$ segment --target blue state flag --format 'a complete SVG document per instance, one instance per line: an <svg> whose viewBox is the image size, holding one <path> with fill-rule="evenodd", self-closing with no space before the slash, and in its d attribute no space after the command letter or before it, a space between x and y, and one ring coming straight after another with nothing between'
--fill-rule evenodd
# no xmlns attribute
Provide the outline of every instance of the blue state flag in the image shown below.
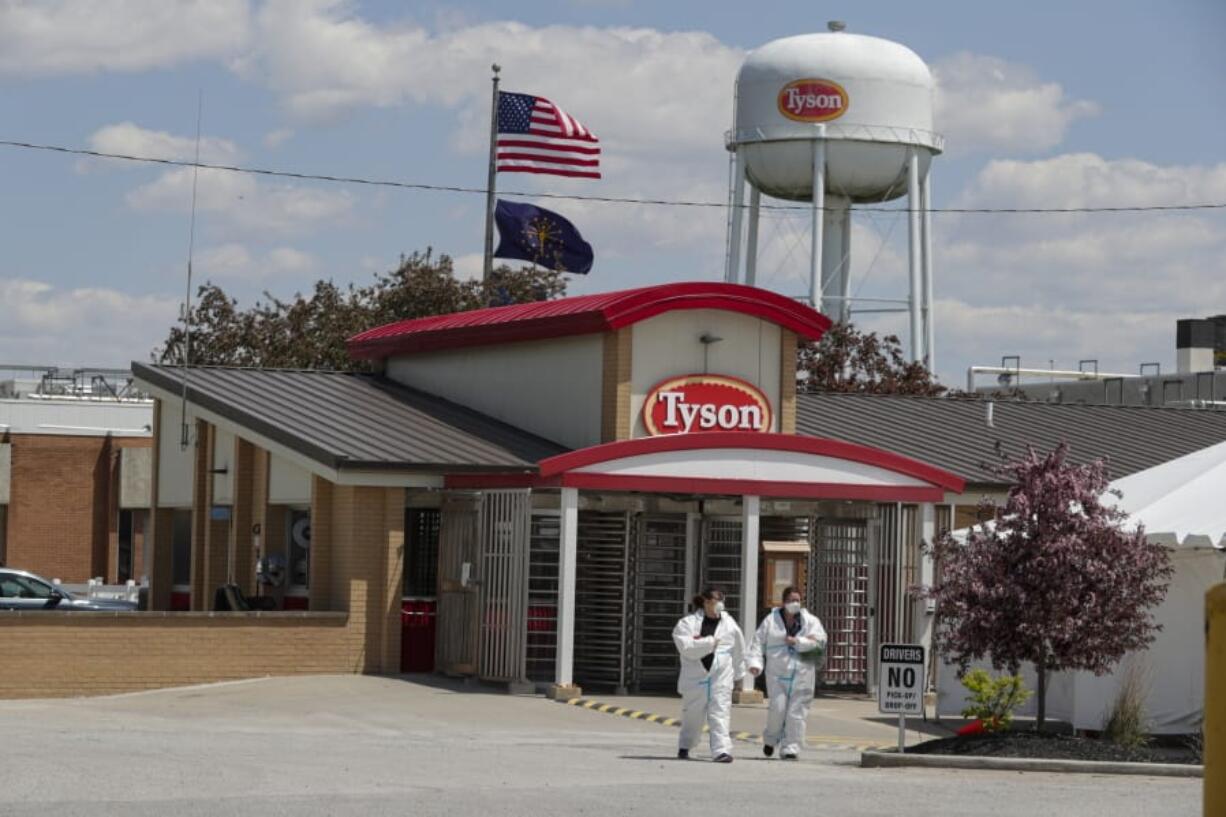
<svg viewBox="0 0 1226 817"><path fill-rule="evenodd" d="M511 202L499 199L495 211L495 219L501 240L494 253L494 257L520 259L549 268L579 274L588 274L595 258L592 247L585 241L571 222L558 214L535 205Z"/></svg>

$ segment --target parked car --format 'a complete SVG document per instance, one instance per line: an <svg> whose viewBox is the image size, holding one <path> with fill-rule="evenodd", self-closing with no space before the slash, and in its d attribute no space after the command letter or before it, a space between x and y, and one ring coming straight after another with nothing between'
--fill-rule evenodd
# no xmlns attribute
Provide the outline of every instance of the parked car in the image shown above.
<svg viewBox="0 0 1226 817"><path fill-rule="evenodd" d="M8 568L0 568L0 610L48 610L71 611L130 611L138 609L137 603L117 600L91 599L77 596L30 572Z"/></svg>

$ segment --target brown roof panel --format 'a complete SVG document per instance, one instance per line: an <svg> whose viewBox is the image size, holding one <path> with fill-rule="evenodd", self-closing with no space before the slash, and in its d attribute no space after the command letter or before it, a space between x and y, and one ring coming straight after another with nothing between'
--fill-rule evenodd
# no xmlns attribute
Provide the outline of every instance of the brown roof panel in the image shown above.
<svg viewBox="0 0 1226 817"><path fill-rule="evenodd" d="M329 467L341 469L403 469L419 471L534 471L537 461L564 452L567 448L462 406L374 375L324 371L192 366L188 378L188 400ZM183 388L183 367L132 363L136 378L176 394Z"/></svg>
<svg viewBox="0 0 1226 817"><path fill-rule="evenodd" d="M1081 462L1101 458L1107 460L1111 477L1117 479L1226 440L1226 412L1209 410L1090 405L1013 401L992 401L992 426L987 425L988 401L857 394L817 393L797 395L797 432L803 434L837 439L890 450L952 472L971 483L1003 484L989 468L999 462L997 443L1004 454L1019 455L1028 444L1040 450L1050 450L1062 441L1069 442L1071 458Z"/></svg>

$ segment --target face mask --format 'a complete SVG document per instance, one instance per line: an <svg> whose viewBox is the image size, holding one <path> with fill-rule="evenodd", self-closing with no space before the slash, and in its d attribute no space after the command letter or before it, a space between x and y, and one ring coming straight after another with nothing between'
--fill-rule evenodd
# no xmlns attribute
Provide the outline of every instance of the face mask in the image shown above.
<svg viewBox="0 0 1226 817"><path fill-rule="evenodd" d="M797 601L793 601L785 604L785 609L789 614L796 615L802 610L802 603Z"/></svg>
<svg viewBox="0 0 1226 817"><path fill-rule="evenodd" d="M725 604L721 601L717 601L715 604L715 611L717 615L722 614L725 610Z"/></svg>

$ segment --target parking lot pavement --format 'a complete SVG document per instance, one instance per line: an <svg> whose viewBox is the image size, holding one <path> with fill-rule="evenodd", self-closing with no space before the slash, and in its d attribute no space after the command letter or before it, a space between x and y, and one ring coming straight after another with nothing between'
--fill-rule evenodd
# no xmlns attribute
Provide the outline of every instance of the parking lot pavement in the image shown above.
<svg viewBox="0 0 1226 817"><path fill-rule="evenodd" d="M1200 780L953 771L859 769L853 752L811 752L799 763L768 762L745 744L733 766L674 760L675 732L658 725L604 715L543 700L428 682L356 676L333 676L265 680L98 699L0 702L0 814L16 817L62 813L110 815L359 815L363 817L618 814L673 816L699 807L754 814L791 810L815 816L901 815L955 817L979 815L1194 815L1199 813Z"/></svg>
<svg viewBox="0 0 1226 817"><path fill-rule="evenodd" d="M809 744L815 748L839 748L856 749L897 746L897 718L879 714L875 699L863 695L845 694L820 694L814 701L809 712L807 733ZM594 692L581 699L594 705L606 705L618 710L649 713L670 718L679 718L681 703L680 696L657 695L617 696ZM733 705L731 731L760 735L765 727L766 704ZM905 744L912 745L936 737L945 737L953 732L936 723L918 718L908 718Z"/></svg>

